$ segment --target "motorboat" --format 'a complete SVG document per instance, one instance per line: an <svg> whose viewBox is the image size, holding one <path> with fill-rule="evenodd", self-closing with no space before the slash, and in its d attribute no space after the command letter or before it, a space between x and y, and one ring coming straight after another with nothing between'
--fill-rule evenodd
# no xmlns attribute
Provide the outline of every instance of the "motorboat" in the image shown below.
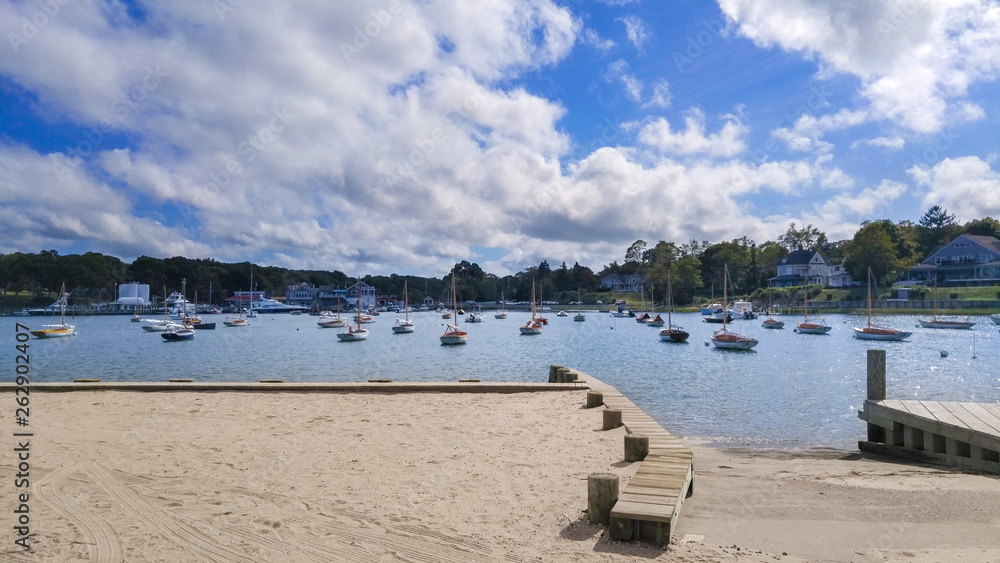
<svg viewBox="0 0 1000 563"><path fill-rule="evenodd" d="M583 310L578 310L576 314L572 319L576 322L584 322L586 319L586 317L582 311Z"/></svg>

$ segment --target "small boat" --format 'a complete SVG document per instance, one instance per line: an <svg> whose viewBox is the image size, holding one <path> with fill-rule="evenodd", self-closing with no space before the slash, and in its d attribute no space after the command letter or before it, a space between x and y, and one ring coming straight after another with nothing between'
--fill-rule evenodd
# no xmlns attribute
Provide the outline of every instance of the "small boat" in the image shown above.
<svg viewBox="0 0 1000 563"><path fill-rule="evenodd" d="M533 279L532 290L532 306L531 317L527 323L519 328L520 333L523 335L534 335L541 334L542 330L542 323L537 322L535 304L535 285Z"/></svg>
<svg viewBox="0 0 1000 563"><path fill-rule="evenodd" d="M162 338L167 341L181 341L192 340L196 334L193 329L185 325L171 324L161 335Z"/></svg>
<svg viewBox="0 0 1000 563"><path fill-rule="evenodd" d="M339 333L337 335L338 339L345 342L365 340L368 337L369 333L368 329L362 328L361 298L360 283L357 290L357 296L356 327L348 326L348 331Z"/></svg>
<svg viewBox="0 0 1000 563"><path fill-rule="evenodd" d="M975 322L944 319L938 318L937 313L937 283L935 278L935 283L933 287L933 314L930 320L920 318L918 321L922 328L947 329L971 329L975 324Z"/></svg>
<svg viewBox="0 0 1000 563"><path fill-rule="evenodd" d="M224 325L228 327L242 327L249 326L249 322L241 316L237 317L227 317L223 322Z"/></svg>
<svg viewBox="0 0 1000 563"><path fill-rule="evenodd" d="M201 321L203 322L193 323L191 324L191 328L195 330L210 330L216 328L216 322L207 322Z"/></svg>
<svg viewBox="0 0 1000 563"><path fill-rule="evenodd" d="M322 328L342 328L346 326L348 322L344 318L337 316L338 317L331 316L325 317L321 316L319 321L317 321L317 325Z"/></svg>
<svg viewBox="0 0 1000 563"><path fill-rule="evenodd" d="M649 322L647 321L651 319L651 316L647 313L644 312L640 314L635 318L636 322L640 323L644 323Z"/></svg>
<svg viewBox="0 0 1000 563"><path fill-rule="evenodd" d="M711 337L711 341L717 348L729 350L750 350L758 344L758 340L734 331L728 330L727 323L724 318L722 329L715 331ZM728 265L724 265L723 292L723 309L725 309L728 274Z"/></svg>
<svg viewBox="0 0 1000 563"><path fill-rule="evenodd" d="M659 336L662 341L666 341L678 343L687 341L689 333L683 330L683 328L672 323L672 311L673 307L672 298L672 289L670 276L668 275L667 306L668 318L668 322L666 327L658 331Z"/></svg>
<svg viewBox="0 0 1000 563"><path fill-rule="evenodd" d="M732 311L728 311L721 307L713 309L707 314L703 315L703 322L719 324L725 324L734 320L734 317Z"/></svg>
<svg viewBox="0 0 1000 563"><path fill-rule="evenodd" d="M559 317L564 317L568 316L568 314L565 310L561 310L555 315Z"/></svg>
<svg viewBox="0 0 1000 563"><path fill-rule="evenodd" d="M468 337L468 333L460 330L457 325L448 323L445 332L441 334L440 339L442 345L453 345L466 344ZM457 301L457 293L455 283L455 276L452 272L452 293L455 312L455 318L457 319L459 315L459 311Z"/></svg>
<svg viewBox="0 0 1000 563"><path fill-rule="evenodd" d="M873 274L869 266L868 271L867 310L867 327L854 327L854 337L858 339L869 340L892 341L901 341L913 334L911 332L901 331L895 328L879 326L873 326L871 322L871 316L872 298L871 291Z"/></svg>
<svg viewBox="0 0 1000 563"><path fill-rule="evenodd" d="M662 318L658 313L656 316L646 321L646 325L653 327L660 327L664 326L665 322Z"/></svg>
<svg viewBox="0 0 1000 563"><path fill-rule="evenodd" d="M833 328L826 324L825 319L820 318L817 322L810 322L808 316L808 279L804 279L803 291L804 302L803 300L804 310L804 317L803 321L796 323L796 329L799 333L806 334L826 334Z"/></svg>
<svg viewBox="0 0 1000 563"><path fill-rule="evenodd" d="M65 311L68 295L65 291L65 283L63 283L60 290L61 297L58 302L60 310L60 324L42 325L40 329L30 331L32 335L38 338L47 338L71 336L76 335L75 326L65 323Z"/></svg>
<svg viewBox="0 0 1000 563"><path fill-rule="evenodd" d="M131 322L142 322L143 320L141 316L137 314L133 314L131 318Z"/></svg>
<svg viewBox="0 0 1000 563"><path fill-rule="evenodd" d="M404 281L404 319L396 319L392 331L397 334L408 333L412 333L415 327L414 323L410 321L408 315L410 308L408 305L408 286L406 281Z"/></svg>
<svg viewBox="0 0 1000 563"><path fill-rule="evenodd" d="M1000 314L992 314L990 317L993 323L999 325L1000 325Z"/></svg>
<svg viewBox="0 0 1000 563"><path fill-rule="evenodd" d="M576 322L584 322L586 319L586 317L582 311L583 310L578 310L576 314L572 319Z"/></svg>
<svg viewBox="0 0 1000 563"><path fill-rule="evenodd" d="M769 299L768 313L766 319L762 323L762 328L773 329L782 329L784 326L784 322L773 318L772 305L770 298Z"/></svg>
<svg viewBox="0 0 1000 563"><path fill-rule="evenodd" d="M148 332L163 332L171 325L175 325L178 323L174 323L168 320L150 319L144 319L142 329Z"/></svg>
<svg viewBox="0 0 1000 563"><path fill-rule="evenodd" d="M484 321L484 317L479 310L478 305L475 310L470 313L468 317L466 317L465 322L470 323L480 323Z"/></svg>
<svg viewBox="0 0 1000 563"><path fill-rule="evenodd" d="M301 315L303 314L303 310L297 309L290 311L290 315Z"/></svg>
<svg viewBox="0 0 1000 563"><path fill-rule="evenodd" d="M443 319L447 320L452 318L452 313L449 311L444 311L441 315L442 319Z"/></svg>

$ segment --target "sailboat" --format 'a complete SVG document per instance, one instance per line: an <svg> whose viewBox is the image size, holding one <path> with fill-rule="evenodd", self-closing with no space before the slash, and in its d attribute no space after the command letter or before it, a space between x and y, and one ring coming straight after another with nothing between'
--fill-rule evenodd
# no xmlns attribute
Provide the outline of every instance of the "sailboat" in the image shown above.
<svg viewBox="0 0 1000 563"><path fill-rule="evenodd" d="M362 323L361 302L361 287L359 282L357 288L357 296L356 327L348 326L348 331L339 333L336 336L342 341L358 341L366 339L369 333L368 329L360 327Z"/></svg>
<svg viewBox="0 0 1000 563"><path fill-rule="evenodd" d="M533 297L532 301L533 305L533 319L535 323L542 325L548 325L548 319L544 317L535 315L534 308L534 280L533 282ZM544 305L543 301L541 284L539 284L539 292L538 301ZM542 307L543 312L546 307Z"/></svg>
<svg viewBox="0 0 1000 563"><path fill-rule="evenodd" d="M854 337L859 339L870 340L895 341L901 341L912 335L912 333L898 330L894 328L888 327L873 326L871 322L871 318L872 298L871 291L873 276L870 266L868 272L867 309L867 327L854 327Z"/></svg>
<svg viewBox="0 0 1000 563"><path fill-rule="evenodd" d="M170 325L175 324L170 321L168 315L168 309L166 305L166 289L164 284L164 320L152 319L144 319L142 329L148 332L164 332Z"/></svg>
<svg viewBox="0 0 1000 563"><path fill-rule="evenodd" d="M534 335L541 334L542 328L542 324L538 322L536 317L535 300L535 283L533 279L532 286L532 304L531 319L523 326L519 328L521 335Z"/></svg>
<svg viewBox="0 0 1000 563"><path fill-rule="evenodd" d="M174 323L169 324L165 330L161 333L161 337L167 341L183 341L192 340L195 335L192 325L188 320L186 294L186 279L182 279L182 295L184 299L184 308L183 313L184 323L181 325Z"/></svg>
<svg viewBox="0 0 1000 563"><path fill-rule="evenodd" d="M582 310L583 309L579 309L573 319L576 322L585 322L586 318ZM578 285L578 295L577 302L582 305L582 300L580 297L580 289Z"/></svg>
<svg viewBox="0 0 1000 563"><path fill-rule="evenodd" d="M466 344L469 333L460 330L457 324L459 314L458 311L457 294L455 276L453 272L452 277L452 294L454 307L455 311L454 316L456 324L447 324L445 332L440 337L442 345L449 345Z"/></svg>
<svg viewBox="0 0 1000 563"><path fill-rule="evenodd" d="M664 327L665 322L659 314L655 314L655 292L655 286L651 286L651 315L654 314L655 316L648 319L645 324L651 327Z"/></svg>
<svg viewBox="0 0 1000 563"><path fill-rule="evenodd" d="M414 323L410 321L408 315L409 311L408 298L408 282L404 280L404 312L405 318L401 320L397 318L391 330L395 333L412 333L414 330Z"/></svg>
<svg viewBox="0 0 1000 563"><path fill-rule="evenodd" d="M645 311L644 286L640 285L640 294L641 304L640 308L642 312L635 318L636 322L641 323L646 323L652 318L650 314Z"/></svg>
<svg viewBox="0 0 1000 563"><path fill-rule="evenodd" d="M58 302L60 307L60 324L42 325L40 329L31 331L31 334L38 338L46 338L70 336L76 335L75 326L65 323L65 310L67 303L68 293L65 292L65 283L63 283L60 290L60 297Z"/></svg>
<svg viewBox="0 0 1000 563"><path fill-rule="evenodd" d="M803 291L804 301L804 317L803 321L796 323L796 329L799 333L808 334L826 334L833 328L826 324L825 319L820 318L818 322L810 322L808 316L808 279L806 275L804 279Z"/></svg>
<svg viewBox="0 0 1000 563"><path fill-rule="evenodd" d="M495 315L495 319L507 319L507 314L505 310L505 292L502 292L500 303L500 309Z"/></svg>
<svg viewBox="0 0 1000 563"><path fill-rule="evenodd" d="M233 317L229 316L223 322L224 325L228 327L244 327L249 326L249 322L243 316L243 308L241 304L238 304L239 310L237 317ZM252 289L252 266L251 268L251 291Z"/></svg>
<svg viewBox="0 0 1000 563"><path fill-rule="evenodd" d="M768 310L767 317L762 323L762 328L773 329L782 329L784 326L784 322L773 318L773 305L771 296L769 294Z"/></svg>
<svg viewBox="0 0 1000 563"><path fill-rule="evenodd" d="M758 340L748 336L732 331L728 330L726 317L724 315L723 320L723 327L719 330L714 332L711 338L712 343L718 348L722 349L743 350L750 350L758 344ZM727 298L728 264L726 264L724 268L725 275L723 281L723 311L726 311Z"/></svg>
<svg viewBox="0 0 1000 563"><path fill-rule="evenodd" d="M688 339L689 333L683 330L683 328L672 323L672 311L673 307L672 296L672 286L670 277L668 273L667 308L668 318L667 326L659 331L660 340L672 342L683 342Z"/></svg>
<svg viewBox="0 0 1000 563"><path fill-rule="evenodd" d="M340 297L337 297L337 310L335 315L331 311L325 310L318 313L320 319L317 323L320 328L342 328L346 326L347 320L340 316Z"/></svg>
<svg viewBox="0 0 1000 563"><path fill-rule="evenodd" d="M937 279L935 278L933 289L933 314L932 319L928 320L924 319L918 319L919 324L924 328L959 329L971 329L975 322L939 319L937 315ZM998 319L994 318L994 322Z"/></svg>

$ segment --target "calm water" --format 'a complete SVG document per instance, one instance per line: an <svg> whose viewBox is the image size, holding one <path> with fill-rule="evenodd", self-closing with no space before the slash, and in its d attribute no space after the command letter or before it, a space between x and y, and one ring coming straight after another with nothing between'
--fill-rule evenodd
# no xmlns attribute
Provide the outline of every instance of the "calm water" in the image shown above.
<svg viewBox="0 0 1000 563"><path fill-rule="evenodd" d="M784 330L764 330L758 321L735 321L732 327L761 340L753 352L726 352L704 345L717 325L704 324L698 314L677 314L674 319L692 334L687 344L661 343L655 328L593 312L583 324L547 313L550 322L541 336L521 336L517 329L530 315L512 311L507 320L495 320L490 312L484 323L460 325L470 333L468 345L453 347L439 345L443 319L435 313L412 313L417 332L399 336L390 331L396 314L384 313L368 326L372 334L364 342L342 343L336 339L337 329L319 329L313 316L270 315L251 320L251 328L224 328L222 315L206 315L204 320L218 322L217 330L199 331L191 342L166 342L156 333L147 333L125 316L79 317L72 321L79 334L74 337L48 340L30 339L31 381L65 381L83 377L114 381L162 381L181 376L207 381L256 381L265 377L293 381L364 381L372 377L388 377L398 381L450 381L473 376L486 381L547 381L548 366L555 362L587 372L614 386L676 435L708 438L724 444L776 447L830 446L853 449L866 430L856 414L865 397L866 349L887 349L889 398L1000 402L1000 328L982 315L972 331L922 329L916 326L916 316L893 316L884 323L915 332L909 341L880 343L853 339L851 327L865 320L859 316L829 315L826 320L835 328L827 335L803 335L792 331L796 318L786 317ZM32 327L52 321L39 317L0 317L0 360L13 381L15 322L26 322Z"/></svg>

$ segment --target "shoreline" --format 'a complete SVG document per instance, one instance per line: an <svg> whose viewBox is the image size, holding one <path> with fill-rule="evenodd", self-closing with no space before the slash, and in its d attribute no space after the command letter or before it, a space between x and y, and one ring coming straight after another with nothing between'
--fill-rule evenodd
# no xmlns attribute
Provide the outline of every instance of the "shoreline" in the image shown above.
<svg viewBox="0 0 1000 563"><path fill-rule="evenodd" d="M420 558L443 561L550 560L632 561L637 558L664 561L944 561L992 561L1000 559L1000 480L835 449L799 451L722 448L682 439L695 453L695 492L685 503L670 548L607 539L607 529L585 520L588 473L616 472L625 486L638 464L622 462L623 428L601 432L601 409L584 409L585 389L549 393L300 393L91 391L87 393L38 393L32 397L32 423L38 433L32 442L32 524L38 551L27 557L7 547L0 551L11 561L88 559L94 550L109 550L129 560L214 558L221 560L402 560ZM13 511L13 482L3 479L1 510ZM4 448L0 464L5 475L14 470L12 448ZM0 419L9 419L13 412L0 411Z"/></svg>

